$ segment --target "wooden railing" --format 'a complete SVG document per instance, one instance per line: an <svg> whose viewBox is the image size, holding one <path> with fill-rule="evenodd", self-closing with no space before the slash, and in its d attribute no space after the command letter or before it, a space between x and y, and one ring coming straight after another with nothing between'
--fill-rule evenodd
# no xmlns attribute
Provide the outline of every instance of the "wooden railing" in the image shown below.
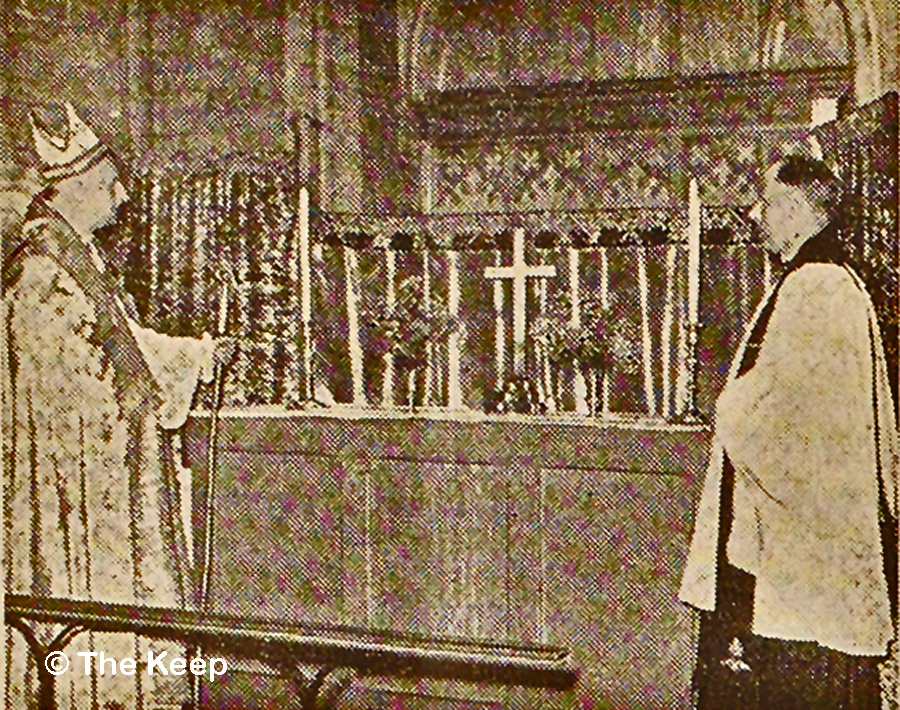
<svg viewBox="0 0 900 710"><path fill-rule="evenodd" d="M181 610L149 608L140 606L5 594L4 615L7 623L24 635L35 658L39 681L38 706L43 710L56 710L55 674L51 673L52 664L43 662L49 654L62 652L71 640L80 632L133 633L144 637L182 642L190 649L262 661L279 669L297 688L298 706L306 710L321 707L317 698L327 676L337 668L350 668L362 675L439 678L556 689L571 688L578 680L567 650L561 648L491 643L458 639L444 639L336 626L317 626L253 620ZM30 622L64 626L49 644L41 643ZM305 663L321 667L309 682L298 667Z"/></svg>

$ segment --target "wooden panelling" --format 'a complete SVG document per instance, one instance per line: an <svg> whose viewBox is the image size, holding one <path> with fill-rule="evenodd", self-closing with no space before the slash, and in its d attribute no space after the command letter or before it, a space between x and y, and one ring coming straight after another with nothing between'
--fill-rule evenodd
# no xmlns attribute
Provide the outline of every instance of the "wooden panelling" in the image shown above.
<svg viewBox="0 0 900 710"><path fill-rule="evenodd" d="M702 430L504 420L467 422L422 418L340 418L304 415L272 417L232 414L221 420L219 460L215 478L212 608L230 613L356 624L443 636L558 644L572 648L583 677L575 691L559 695L519 691L471 690L480 700L523 707L688 707L690 678L694 660L693 614L677 600L677 588L692 528L694 506L709 438ZM206 416L189 421L186 450L195 474L196 521L204 518ZM450 692L426 682L409 685L376 680L374 687L410 698Z"/></svg>

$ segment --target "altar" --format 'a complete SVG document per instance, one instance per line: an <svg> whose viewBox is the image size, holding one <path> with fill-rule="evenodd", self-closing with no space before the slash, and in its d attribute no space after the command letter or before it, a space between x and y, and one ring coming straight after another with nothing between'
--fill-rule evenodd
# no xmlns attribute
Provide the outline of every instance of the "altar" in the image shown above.
<svg viewBox="0 0 900 710"><path fill-rule="evenodd" d="M439 636L553 644L571 648L582 677L573 692L558 693L374 679L364 681L369 691L406 698L412 708L441 697L444 707L507 707L524 702L526 707L608 707L688 708L695 653L695 614L677 600L677 590L693 524L693 511L708 451L709 433L702 427L634 421L603 423L588 419L450 412L226 411L219 421L218 462L213 484L211 610L254 617L347 624ZM194 521L204 520L209 416L197 413L185 429L185 453L194 475ZM201 559L205 540L194 538L195 559Z"/></svg>

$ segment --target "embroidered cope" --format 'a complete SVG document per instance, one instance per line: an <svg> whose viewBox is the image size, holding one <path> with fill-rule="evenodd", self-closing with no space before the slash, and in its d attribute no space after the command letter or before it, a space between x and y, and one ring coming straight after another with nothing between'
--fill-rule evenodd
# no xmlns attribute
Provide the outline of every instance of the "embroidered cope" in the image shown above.
<svg viewBox="0 0 900 710"><path fill-rule="evenodd" d="M4 471L6 589L11 592L158 606L183 606L187 600L184 538L175 465L168 431L184 423L198 378L211 379L212 339L170 338L139 326L125 317L120 300L102 288L108 285L88 236L79 235L58 215L47 209L42 217L25 225L17 279L3 300L7 366L4 370ZM135 676L85 677L82 666L56 680L60 707L89 707L94 691L100 708L109 701L133 708L142 692L144 707L154 707L154 691L141 667ZM7 643L14 645L6 671L7 707L27 707L34 701L36 674L19 633L8 630ZM75 654L89 649L117 658L130 657L146 663L147 650L164 646L145 644L128 635L81 635L65 650L74 663L84 664Z"/></svg>

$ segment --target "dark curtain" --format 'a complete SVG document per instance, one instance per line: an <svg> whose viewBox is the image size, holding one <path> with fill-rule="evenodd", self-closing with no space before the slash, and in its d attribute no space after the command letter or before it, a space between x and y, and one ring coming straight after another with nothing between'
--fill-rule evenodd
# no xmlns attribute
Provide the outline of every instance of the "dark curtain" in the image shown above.
<svg viewBox="0 0 900 710"><path fill-rule="evenodd" d="M889 377L895 404L898 400L898 369L900 365L898 322L898 201L898 94L891 92L840 120L822 127L818 132L827 156L831 155L838 166L845 185L842 214L844 239L849 248L850 261L865 283L875 306L885 346Z"/></svg>
<svg viewBox="0 0 900 710"><path fill-rule="evenodd" d="M298 389L303 381L299 353L300 323L296 316L299 293L299 278L292 260L297 259L294 246L296 195L289 181L275 171L246 172L234 171L229 174L213 172L183 177L152 174L139 178L133 188L129 225L131 248L125 286L134 296L143 323L169 335L192 336L218 332L221 291L220 271L227 268L235 277L238 287L229 291L226 333L239 339L239 349L225 380L226 404L233 406L270 404L291 406L297 404L305 394ZM201 404L208 404L209 392L200 392Z"/></svg>

